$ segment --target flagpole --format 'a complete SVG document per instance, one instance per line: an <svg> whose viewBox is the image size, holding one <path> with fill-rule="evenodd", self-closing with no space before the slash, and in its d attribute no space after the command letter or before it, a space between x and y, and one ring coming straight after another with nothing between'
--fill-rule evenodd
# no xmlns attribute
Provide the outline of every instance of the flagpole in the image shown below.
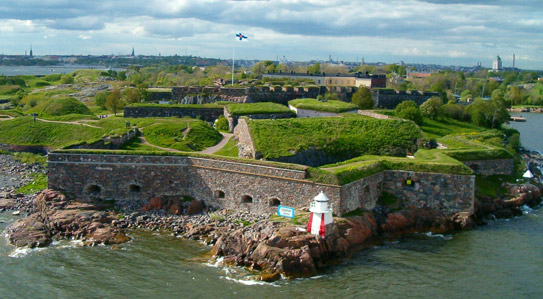
<svg viewBox="0 0 543 299"><path fill-rule="evenodd" d="M234 54L235 44L234 42L233 48L232 63L232 86L234 86L234 69L235 71L234 67L235 63L234 58Z"/></svg>

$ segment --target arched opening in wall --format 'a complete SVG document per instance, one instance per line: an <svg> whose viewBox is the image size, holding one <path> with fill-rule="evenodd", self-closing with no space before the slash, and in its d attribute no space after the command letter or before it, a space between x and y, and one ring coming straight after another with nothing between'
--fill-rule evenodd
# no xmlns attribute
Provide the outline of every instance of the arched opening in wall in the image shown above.
<svg viewBox="0 0 543 299"><path fill-rule="evenodd" d="M135 193L139 193L141 191L141 187L140 186L135 184L130 184L128 190L129 188L129 192Z"/></svg>
<svg viewBox="0 0 543 299"><path fill-rule="evenodd" d="M281 201L280 200L276 198L273 198L269 200L269 206L277 206L281 205Z"/></svg>
<svg viewBox="0 0 543 299"><path fill-rule="evenodd" d="M369 185L366 185L363 190L364 190L364 193L366 196L370 194L370 189Z"/></svg>
<svg viewBox="0 0 543 299"><path fill-rule="evenodd" d="M221 199L225 198L225 194L224 192L220 190L217 190L214 192L215 198L220 199Z"/></svg>
<svg viewBox="0 0 543 299"><path fill-rule="evenodd" d="M242 197L242 202L245 203L251 203L253 202L253 198L251 196L245 195L243 196Z"/></svg>
<svg viewBox="0 0 543 299"><path fill-rule="evenodd" d="M470 168L474 171L472 172L477 172L479 169L479 165L477 164L470 164L469 167Z"/></svg>
<svg viewBox="0 0 543 299"><path fill-rule="evenodd" d="M87 192L91 194L100 194L101 192L101 187L97 185L91 185L87 188Z"/></svg>

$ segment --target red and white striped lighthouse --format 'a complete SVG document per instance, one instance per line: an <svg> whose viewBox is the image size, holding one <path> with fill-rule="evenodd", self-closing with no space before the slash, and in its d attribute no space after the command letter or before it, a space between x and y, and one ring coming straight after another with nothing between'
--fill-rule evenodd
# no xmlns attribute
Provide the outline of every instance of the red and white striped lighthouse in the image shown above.
<svg viewBox="0 0 543 299"><path fill-rule="evenodd" d="M320 236L324 238L330 230L327 230L327 225L333 223L332 209L332 205L327 204L329 200L323 192L321 192L314 198L313 202L311 202L309 211L311 212L308 224L307 225L307 231L312 234Z"/></svg>

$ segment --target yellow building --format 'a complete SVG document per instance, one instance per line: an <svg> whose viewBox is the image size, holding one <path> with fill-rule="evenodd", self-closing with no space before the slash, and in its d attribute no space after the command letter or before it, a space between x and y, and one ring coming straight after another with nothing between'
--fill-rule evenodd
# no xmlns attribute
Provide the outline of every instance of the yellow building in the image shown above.
<svg viewBox="0 0 543 299"><path fill-rule="evenodd" d="M357 87L364 86L369 88L378 87L386 87L386 79L385 75L376 75L356 73L354 74L335 74L333 75L324 73L314 74L295 73L291 72L292 73L268 73L262 74L262 78L287 78L292 80L301 79L308 79L313 81L315 85L330 87Z"/></svg>

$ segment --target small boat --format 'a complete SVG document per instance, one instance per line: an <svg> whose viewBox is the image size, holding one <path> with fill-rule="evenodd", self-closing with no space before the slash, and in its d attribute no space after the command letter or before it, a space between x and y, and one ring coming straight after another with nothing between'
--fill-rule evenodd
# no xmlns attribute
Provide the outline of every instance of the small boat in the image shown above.
<svg viewBox="0 0 543 299"><path fill-rule="evenodd" d="M525 118L521 116L512 116L514 117L510 117L510 121L519 122L526 122L526 118Z"/></svg>

